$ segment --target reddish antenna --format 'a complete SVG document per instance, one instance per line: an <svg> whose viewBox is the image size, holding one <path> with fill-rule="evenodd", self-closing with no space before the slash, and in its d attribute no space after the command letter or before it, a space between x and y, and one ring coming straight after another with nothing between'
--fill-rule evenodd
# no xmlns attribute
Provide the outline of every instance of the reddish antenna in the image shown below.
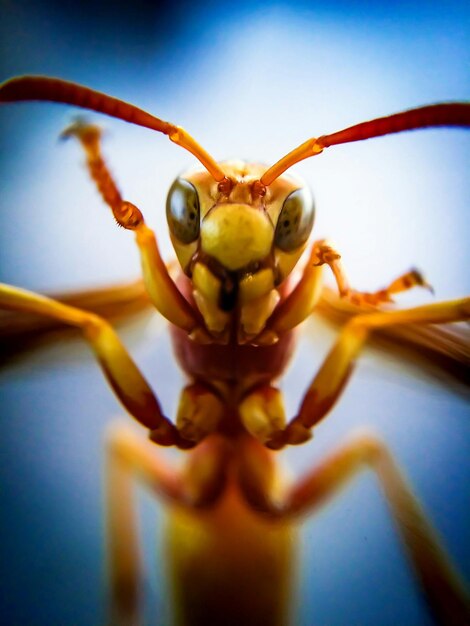
<svg viewBox="0 0 470 626"><path fill-rule="evenodd" d="M0 85L0 102L33 101L48 101L68 104L95 111L141 126L160 132L168 136L170 140L192 153L202 164L217 182L222 182L226 180L226 176L215 160L182 128L162 120L131 104L81 85L60 79L37 76L24 76L8 80Z"/></svg>
<svg viewBox="0 0 470 626"><path fill-rule="evenodd" d="M447 126L454 127L470 127L470 103L454 102L424 106L355 125L334 133L316 138L311 138L290 152L267 170L262 176L260 180L261 185L268 186L285 171L299 161L321 153L324 148L334 145L358 141L384 135L422 128Z"/></svg>

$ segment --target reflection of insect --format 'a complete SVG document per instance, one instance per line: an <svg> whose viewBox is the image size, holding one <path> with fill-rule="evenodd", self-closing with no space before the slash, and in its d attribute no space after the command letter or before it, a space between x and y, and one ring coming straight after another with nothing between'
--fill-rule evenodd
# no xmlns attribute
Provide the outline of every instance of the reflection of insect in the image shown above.
<svg viewBox="0 0 470 626"><path fill-rule="evenodd" d="M299 160L318 154L328 146L409 129L430 126L470 126L470 104L435 105L388 117L305 142L270 168L234 161L217 164L185 131L117 100L56 79L24 78L6 82L0 90L1 101L52 100L89 108L157 130L193 153L206 168L179 176L169 191L167 213L171 237L183 271L174 283L161 260L155 238L137 207L123 200L100 155L98 129L78 122L64 133L78 137L86 152L89 171L119 225L136 233L147 291L156 308L169 320L177 360L192 381L182 392L175 426L161 412L159 403L108 323L94 313L5 285L0 292L0 304L5 308L44 316L80 328L94 349L102 369L126 410L150 431L151 444L122 427L112 432L109 445L109 522L113 623L135 623L138 612L138 569L134 520L129 506L131 479L137 474L168 502L171 520L168 543L177 618L182 624L281 624L287 620L294 518L316 509L365 464L377 472L412 565L431 611L440 623L468 623L468 605L463 586L385 445L368 435L350 440L279 498L272 450L305 442L339 397L355 358L371 330L386 330L405 335L446 358L448 331L424 330L425 325L469 319L469 299L383 313L377 308L394 294L425 282L417 271L408 272L381 291L369 295L349 289L337 252L325 241L314 242L300 279L296 283L290 275L307 244L314 218L313 202L302 182L283 173ZM349 321L306 393L297 416L286 425L281 395L272 382L282 373L292 351L295 327L312 312L321 294L321 265L330 265L345 303L362 314ZM156 444L192 450L184 473L176 474L157 456Z"/></svg>

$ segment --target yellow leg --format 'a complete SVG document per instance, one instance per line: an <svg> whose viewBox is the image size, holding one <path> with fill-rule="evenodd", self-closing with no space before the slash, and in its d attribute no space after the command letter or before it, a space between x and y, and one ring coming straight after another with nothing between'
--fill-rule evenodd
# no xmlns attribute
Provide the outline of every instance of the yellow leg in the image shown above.
<svg viewBox="0 0 470 626"><path fill-rule="evenodd" d="M267 322L265 331L260 337L278 335L294 328L307 318L313 311L320 298L322 287L322 266L328 264L334 275L340 296L345 298L354 305L376 306L382 303L392 301L392 295L409 289L417 285L430 288L418 271L413 269L393 281L384 289L371 293L359 292L351 289L342 266L340 254L325 240L319 240L314 243L308 260L306 264L301 278L292 292L276 309Z"/></svg>
<svg viewBox="0 0 470 626"><path fill-rule="evenodd" d="M282 504L276 505L269 496L268 481L263 473L252 470L251 458L241 467L240 484L245 497L253 509L274 518L285 519L314 512L323 503L334 496L358 471L368 467L376 473L402 540L427 604L439 624L450 626L464 626L470 623L470 600L463 583L442 546L439 538L405 478L385 445L375 437L368 435L360 435L340 447L290 489Z"/></svg>
<svg viewBox="0 0 470 626"><path fill-rule="evenodd" d="M209 437L193 451L185 468L178 472L160 456L155 446L137 434L135 430L125 425L111 427L107 443L107 534L110 592L110 626L137 626L140 622L140 609L141 571L136 520L133 502L133 484L136 479L142 482L156 495L177 507L178 511L185 513L212 507L226 487L227 461L230 455L228 443L220 436Z"/></svg>
<svg viewBox="0 0 470 626"><path fill-rule="evenodd" d="M123 199L102 157L100 149L100 131L98 127L79 122L74 124L63 133L64 137L74 136L79 140L85 151L89 173L96 185L104 201L111 209L116 222L122 227L136 232L136 241L140 251L144 280L151 300L159 312L173 324L185 330L189 333L193 332L195 338L199 336L205 336L199 314L187 301L182 295L172 280L160 255L155 235L145 224L143 216L139 209L131 203Z"/></svg>
<svg viewBox="0 0 470 626"><path fill-rule="evenodd" d="M151 300L159 312L169 321L176 326L186 331L196 340L206 341L210 339L204 328L204 324L198 311L194 310L178 289L169 274L165 264L161 258L155 235L143 222L136 229L136 241L139 248L144 281Z"/></svg>
<svg viewBox="0 0 470 626"><path fill-rule="evenodd" d="M356 358L368 336L374 330L397 325L416 324L414 325L449 323L470 319L470 297L458 300L422 306L410 309L382 312L375 312L354 317L345 326L340 335L308 389L304 397L297 416L290 422L285 430L277 432L267 444L271 448L279 448L286 444L299 444L311 438L311 430L329 411L338 399L351 372Z"/></svg>
<svg viewBox="0 0 470 626"><path fill-rule="evenodd" d="M180 476L157 453L155 446L137 435L133 429L120 425L111 428L108 435L107 448L106 492L107 502L107 542L110 590L110 609L109 622L110 626L136 626L141 623L140 617L141 568L133 496L133 481L137 477L168 500L178 502L182 500L182 488Z"/></svg>
<svg viewBox="0 0 470 626"><path fill-rule="evenodd" d="M273 332L278 335L294 328L307 318L312 312L321 295L322 285L322 268L315 264L318 246L323 242L315 242L303 272L301 279L292 292L275 310L267 322L266 327L266 334L272 334Z"/></svg>
<svg viewBox="0 0 470 626"><path fill-rule="evenodd" d="M333 272L340 296L344 297L353 304L358 306L362 305L377 306L382 303L391 302L394 294L409 290L415 286L421 286L432 290L419 271L415 269L410 270L391 282L386 288L371 293L367 292L361 292L351 289L342 264L340 254L325 240L316 243L315 247L316 257L314 254L312 260L315 266L320 266L326 263Z"/></svg>
<svg viewBox="0 0 470 626"><path fill-rule="evenodd" d="M408 483L385 445L373 436L363 435L352 440L341 447L316 468L294 487L288 497L285 506L285 515L300 514L314 510L327 499L333 496L360 470L366 467L373 469L379 481L427 604L439 624L456 626L468 624L470 619L470 600L462 581L441 544L440 540Z"/></svg>
<svg viewBox="0 0 470 626"><path fill-rule="evenodd" d="M459 325L408 325L389 326L376 329L374 336L378 344L386 345L387 350L397 351L403 357L403 350L409 352L406 357L422 365L440 368L445 377L454 377L466 385L470 385L470 328ZM365 313L369 314L375 312L375 308L365 305L359 306L353 305L350 301L337 297L334 290L324 286L321 299L315 309L315 313L323 316L328 320L341 328L354 316Z"/></svg>
<svg viewBox="0 0 470 626"><path fill-rule="evenodd" d="M130 414L142 424L152 431L152 439L162 445L172 445L178 442L179 438L177 429L163 414L155 395L108 322L96 315L58 302L43 296L0 283L0 307L12 310L44 315L79 328L92 347L103 371L118 398Z"/></svg>

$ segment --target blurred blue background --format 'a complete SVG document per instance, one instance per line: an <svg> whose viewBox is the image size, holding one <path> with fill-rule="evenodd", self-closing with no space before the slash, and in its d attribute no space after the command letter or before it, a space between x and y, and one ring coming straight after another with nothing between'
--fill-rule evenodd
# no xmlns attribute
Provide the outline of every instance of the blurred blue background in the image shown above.
<svg viewBox="0 0 470 626"><path fill-rule="evenodd" d="M188 129L215 158L239 157L271 163L312 135L335 131L353 123L422 104L470 97L470 9L467 2L434 3L300 2L174 3L164 8L144 0L125 3L20 2L2 2L1 39L1 79L24 73L49 74L80 82L130 101ZM46 348L0 372L1 622L13 625L88 625L103 623L102 437L106 425L122 412L87 350L77 341ZM315 237L331 237L338 246L355 288L373 290L415 264L425 272L439 299L458 297L470 292L469 141L463 130L433 130L340 147L295 168L314 189L318 210ZM115 283L137 277L140 269L131 234L116 228L87 178L78 146L58 144L57 137L76 111L43 103L1 107L0 116L0 164L2 177L0 247L0 280L40 291L55 291ZM297 473L314 463L357 427L370 427L386 440L409 476L460 569L470 578L470 461L469 397L464 390L376 349L368 349L337 407L309 444L281 456ZM304 526L295 625L345 625L429 624L374 478L364 473L340 497ZM164 218L165 193L177 173L195 163L191 156L155 133L92 115L106 128L105 151L126 198L137 204L156 231L167 259L171 254ZM149 315L123 329L122 337L159 394L166 412L173 415L183 378L170 366L170 348L164 323ZM164 565L157 554L162 510L143 492L141 500L147 581L149 624L169 624ZM282 384L290 414L336 334L322 321L306 324L298 356ZM429 301L429 295L412 292L399 300L403 304Z"/></svg>

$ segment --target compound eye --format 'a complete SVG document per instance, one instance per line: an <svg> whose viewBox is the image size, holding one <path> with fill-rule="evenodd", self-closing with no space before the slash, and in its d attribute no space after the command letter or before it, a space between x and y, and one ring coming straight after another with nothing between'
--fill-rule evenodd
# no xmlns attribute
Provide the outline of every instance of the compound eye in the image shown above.
<svg viewBox="0 0 470 626"><path fill-rule="evenodd" d="M186 180L178 177L173 183L168 193L166 205L166 212L168 224L171 232L181 243L188 244L196 240L199 236L200 224L200 211L198 194L194 186Z"/></svg>
<svg viewBox="0 0 470 626"><path fill-rule="evenodd" d="M315 211L314 201L306 189L299 189L289 194L285 200L277 222L274 241L277 247L286 252L291 252L299 248L307 241L313 226Z"/></svg>

